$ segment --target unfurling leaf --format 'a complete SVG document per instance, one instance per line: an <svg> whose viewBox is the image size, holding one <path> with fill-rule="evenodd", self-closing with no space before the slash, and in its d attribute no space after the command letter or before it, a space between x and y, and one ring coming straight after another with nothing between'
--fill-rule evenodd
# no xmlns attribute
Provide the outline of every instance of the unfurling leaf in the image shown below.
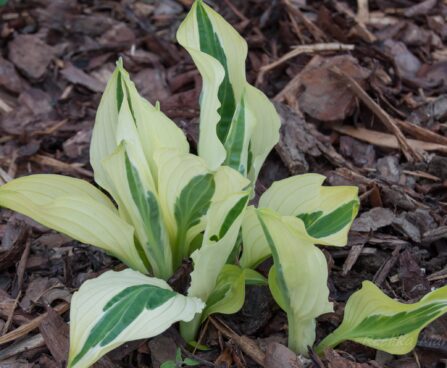
<svg viewBox="0 0 447 368"><path fill-rule="evenodd" d="M264 235L273 255L274 264L269 275L269 285L273 295L279 306L287 313L289 330L289 347L297 353L306 354L308 346L312 346L315 339L315 319L322 314L332 312L332 304L328 301L329 291L327 285L328 271L325 256L307 237L301 230L300 222L296 217L288 216L281 216L269 209L257 210Z"/></svg>
<svg viewBox="0 0 447 368"><path fill-rule="evenodd" d="M323 175L311 174L305 174L275 182L261 197L259 203L259 208L269 208L284 216L295 216L299 221L298 225L311 243L316 244L335 246L344 246L347 242L348 231L358 211L359 204L357 187L343 186L327 187L322 185L325 179ZM265 241L259 238L261 233L259 222L249 210L243 225L244 249L241 260L242 267L254 267L270 255L270 249Z"/></svg>
<svg viewBox="0 0 447 368"><path fill-rule="evenodd" d="M349 299L346 306L344 318L342 324L319 344L317 351L321 354L326 348L333 347L346 340L354 341L367 346L393 354L405 354L409 352L415 347L420 331L430 323L447 312L447 286L433 291L422 298L419 302L412 304L404 304L392 299L383 293L379 288L369 281L364 281L361 289L353 294Z"/></svg>
<svg viewBox="0 0 447 368"><path fill-rule="evenodd" d="M226 264L223 268L217 280L216 285L212 293L207 300L207 306L202 315L202 321L206 319L209 315L217 313L226 314L232 314L238 312L243 306L245 298L245 285L267 285L267 280L256 271L249 269L243 269L235 265Z"/></svg>

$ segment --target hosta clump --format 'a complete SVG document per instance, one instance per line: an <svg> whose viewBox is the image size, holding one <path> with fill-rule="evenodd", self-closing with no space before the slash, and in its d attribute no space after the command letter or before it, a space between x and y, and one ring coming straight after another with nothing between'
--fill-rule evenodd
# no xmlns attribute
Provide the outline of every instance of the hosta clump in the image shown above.
<svg viewBox="0 0 447 368"><path fill-rule="evenodd" d="M226 21L202 1L197 0L179 30L178 39L190 54L203 78L198 156L189 153L189 145L182 131L163 113L140 96L120 61L107 86L98 109L91 145L90 158L96 183L107 193L82 180L56 175L35 175L16 179L0 187L0 205L22 213L45 225L84 243L94 245L119 259L130 268L120 272L109 271L97 278L86 282L73 296L71 310L69 367L88 367L109 351L125 342L155 336L179 320L181 333L189 343L195 339L201 323L212 313L236 313L245 301L245 284L268 285L279 306L287 313L289 325L289 346L297 352L305 354L314 343L317 316L332 311L327 284L328 272L324 253L315 245L346 246L348 231L358 211L359 203L356 187L325 187L323 176L314 174L297 176L274 183L260 198L258 207L250 205L257 176L265 158L279 139L279 117L274 107L263 93L249 84L245 76L246 43ZM446 311L446 287L432 292L417 304L405 305L391 300L378 289L367 284L348 301L344 322L336 331L321 342L318 352L346 340L351 340L394 353L405 353L413 348L420 329ZM177 293L165 282L188 256L192 259L194 268L186 297ZM275 261L267 280L254 269L269 256ZM400 348L393 347L397 340Z"/></svg>

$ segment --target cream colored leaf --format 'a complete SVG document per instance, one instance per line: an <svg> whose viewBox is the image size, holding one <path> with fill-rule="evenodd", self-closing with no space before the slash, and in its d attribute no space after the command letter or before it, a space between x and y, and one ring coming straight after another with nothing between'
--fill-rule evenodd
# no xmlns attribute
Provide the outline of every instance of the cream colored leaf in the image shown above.
<svg viewBox="0 0 447 368"><path fill-rule="evenodd" d="M259 172L265 160L272 149L280 140L279 131L281 125L279 116L274 106L266 96L259 90L247 83L245 93L246 106L255 114L254 118L256 122L256 126L251 135L250 148L250 153L252 156L252 163L248 170L248 176L252 183L256 183Z"/></svg>
<svg viewBox="0 0 447 368"><path fill-rule="evenodd" d="M109 271L95 279L86 281L74 295L72 299L70 318L70 347L68 368L88 368L108 352L121 345L131 341L153 337L165 331L173 324L179 321L189 321L204 308L204 303L196 298L190 298L173 292L167 283L161 280L147 277L135 271L129 269L119 272Z"/></svg>
<svg viewBox="0 0 447 368"><path fill-rule="evenodd" d="M130 266L143 272L147 272L146 267L142 263L134 244L134 229L121 219L110 201L98 190L86 182L76 179L54 175L34 175L13 180L0 188L0 205L21 213L48 227L65 234L81 242L95 246L104 250L115 256Z"/></svg>
<svg viewBox="0 0 447 368"><path fill-rule="evenodd" d="M341 246L346 246L348 231L358 211L359 204L357 187L341 186L329 187L321 186L326 177L316 174L306 174L285 179L274 183L262 196L259 203L259 208L270 208L283 215L295 216L302 220L302 227L314 244Z"/></svg>
<svg viewBox="0 0 447 368"><path fill-rule="evenodd" d="M103 161L103 165L107 173L115 195L115 199L118 205L121 216L131 223L135 229L141 256L144 260L145 258L150 265L152 270L155 275L166 279L172 275L172 257L168 235L162 220L163 218L158 199L152 188L145 188L138 169L130 159L126 157L127 148L130 144L123 141L113 154ZM151 217L151 213L156 215ZM146 218L142 216L147 214Z"/></svg>
<svg viewBox="0 0 447 368"><path fill-rule="evenodd" d="M315 338L315 319L322 314L332 311L332 304L328 302L329 291L327 285L328 271L325 256L301 231L301 222L296 218L289 216L281 216L269 209L260 209L258 214L266 239L271 249L274 261L274 271L269 276L269 284L273 295L280 306L287 312L289 324L289 347L298 353L307 354L307 346L312 346Z"/></svg>
<svg viewBox="0 0 447 368"><path fill-rule="evenodd" d="M418 302L411 304L405 304L392 299L382 292L379 288L369 281L364 281L361 289L352 295L348 300L345 310L345 314L342 324L332 333L323 340L316 350L321 354L327 347L333 347L346 340L354 341L367 346L393 354L405 354L410 352L416 345L420 331L430 323L447 312L447 285L429 293Z"/></svg>

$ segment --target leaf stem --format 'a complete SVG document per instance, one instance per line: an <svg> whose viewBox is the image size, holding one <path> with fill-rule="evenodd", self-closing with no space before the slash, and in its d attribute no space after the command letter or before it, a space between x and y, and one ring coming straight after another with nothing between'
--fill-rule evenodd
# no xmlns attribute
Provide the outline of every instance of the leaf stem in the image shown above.
<svg viewBox="0 0 447 368"><path fill-rule="evenodd" d="M202 314L196 314L196 315L192 321L188 322L180 322L180 333L184 340L188 343L194 341L195 341L196 338L200 327L201 322Z"/></svg>

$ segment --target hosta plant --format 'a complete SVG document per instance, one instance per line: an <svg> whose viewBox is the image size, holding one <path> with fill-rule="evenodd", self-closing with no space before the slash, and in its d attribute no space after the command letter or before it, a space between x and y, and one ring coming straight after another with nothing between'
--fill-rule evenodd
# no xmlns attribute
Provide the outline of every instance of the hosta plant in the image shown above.
<svg viewBox="0 0 447 368"><path fill-rule="evenodd" d="M189 343L195 339L201 323L212 313L235 313L243 306L246 284L261 285L268 284L275 300L288 315L290 348L306 355L308 347L314 345L317 316L332 311L327 284L328 271L324 253L315 245L344 246L347 242L347 234L359 207L356 187L323 187L324 177L316 174L301 175L276 182L261 196L257 208L249 203L254 196L255 182L265 158L279 139L280 119L274 107L263 93L249 84L245 76L246 43L228 23L201 0L197 0L179 30L177 38L191 56L203 78L203 88L200 100L200 136L197 155L190 154L189 145L182 131L160 111L159 103L154 106L140 96L120 61L104 92L97 114L91 143L90 156L95 182L103 191L82 180L56 175L34 175L16 179L0 187L0 205L22 213L48 227L64 233L81 242L95 246L120 260L130 268L120 272L108 271L95 279L85 282L73 296L70 315L70 348L68 366L74 368L88 367L113 348L128 341L156 336L180 320L180 332ZM446 311L446 288L433 292L415 305L405 305L391 300L378 289L368 284L348 301L344 323L318 346L319 352L344 340L352 340L387 351L402 354L412 349L420 329ZM189 256L194 261L187 296L177 293L165 282ZM270 256L274 262L267 280L254 269ZM399 350L393 347L396 341L402 342Z"/></svg>

